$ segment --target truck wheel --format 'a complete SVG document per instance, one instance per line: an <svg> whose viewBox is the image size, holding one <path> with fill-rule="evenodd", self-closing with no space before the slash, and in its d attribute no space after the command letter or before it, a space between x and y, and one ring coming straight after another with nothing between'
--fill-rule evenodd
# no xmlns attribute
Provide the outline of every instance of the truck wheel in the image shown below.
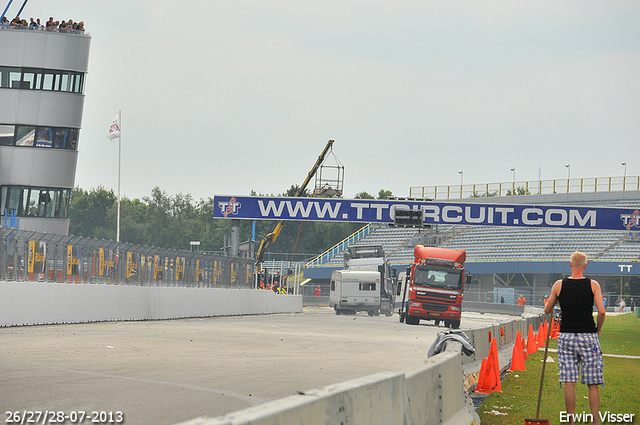
<svg viewBox="0 0 640 425"><path fill-rule="evenodd" d="M336 315L340 315L341 313L340 309L339 309L336 307L334 308Z"/></svg>
<svg viewBox="0 0 640 425"><path fill-rule="evenodd" d="M450 327L451 323L449 320L444 320L444 324L445 328L446 328Z"/></svg>
<svg viewBox="0 0 640 425"><path fill-rule="evenodd" d="M434 323L436 327L437 326L440 324L440 320L438 319L434 319Z"/></svg>
<svg viewBox="0 0 640 425"><path fill-rule="evenodd" d="M385 314L386 317L391 317L393 315L393 311L391 309L390 311L386 311Z"/></svg>
<svg viewBox="0 0 640 425"><path fill-rule="evenodd" d="M399 322L402 323L403 323L405 319L404 314L405 313L399 313Z"/></svg>
<svg viewBox="0 0 640 425"><path fill-rule="evenodd" d="M460 320L453 320L455 321L451 321L451 327L454 329L458 329L460 326Z"/></svg>
<svg viewBox="0 0 640 425"><path fill-rule="evenodd" d="M375 312L370 310L368 311L367 312L369 316L373 317L375 313L373 313Z"/></svg>
<svg viewBox="0 0 640 425"><path fill-rule="evenodd" d="M408 314L407 313L406 319L406 323L410 325L418 325L420 321L420 318L412 316Z"/></svg>

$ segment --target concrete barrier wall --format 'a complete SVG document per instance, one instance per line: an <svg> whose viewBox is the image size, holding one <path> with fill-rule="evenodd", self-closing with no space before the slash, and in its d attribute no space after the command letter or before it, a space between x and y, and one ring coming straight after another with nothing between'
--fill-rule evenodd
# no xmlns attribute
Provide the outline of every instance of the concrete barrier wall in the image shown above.
<svg viewBox="0 0 640 425"><path fill-rule="evenodd" d="M514 305L510 304L490 303L475 301L463 301L462 306L462 311L471 311L483 313L503 314L510 315L518 316L522 315L524 311L527 306Z"/></svg>
<svg viewBox="0 0 640 425"><path fill-rule="evenodd" d="M544 321L543 313L542 309L530 307L525 307L525 316L514 317L512 321L506 323L498 324L479 329L471 330L464 330L465 333L476 350L474 356L463 356L463 365L466 373L472 373L479 370L481 365L482 359L488 357L491 339L495 337L497 344L498 352L500 359L500 366L502 370L506 369L510 363L512 351L516 336L519 330L521 333L521 337L526 339L528 334L529 325L531 325L534 332L538 332L540 323Z"/></svg>
<svg viewBox="0 0 640 425"><path fill-rule="evenodd" d="M296 395L229 414L219 418L198 418L184 423L190 425L203 424L227 425L234 424L269 425L299 424L310 425L345 424L390 425L403 423L405 412L405 382L403 373L384 372L310 391L304 394Z"/></svg>
<svg viewBox="0 0 640 425"><path fill-rule="evenodd" d="M407 420L406 425L434 425L447 424L454 425L479 423L479 419L464 390L461 356L461 343L448 343L446 351L428 359L423 367L406 373Z"/></svg>
<svg viewBox="0 0 640 425"><path fill-rule="evenodd" d="M490 346L490 338L496 338L501 371L507 369L510 365L513 346L518 330L525 339L530 324L536 333L543 317L534 310L526 310L528 317L519 317L510 322L465 332L477 351L471 356L462 355L462 345L457 342L448 342L445 351L425 361L423 366L405 373L388 372L376 374L296 395L214 418L202 417L185 422L179 425L270 425L293 424L317 425L349 423L363 424L410 425L478 425L480 421L468 396L474 385L469 378L477 375L480 370L482 359L488 357Z"/></svg>
<svg viewBox="0 0 640 425"><path fill-rule="evenodd" d="M178 318L298 312L302 313L302 297L298 295L277 295L271 291L243 289L121 286L117 285L14 282L0 282L0 326L12 326L44 324L94 322L101 321L172 319Z"/></svg>

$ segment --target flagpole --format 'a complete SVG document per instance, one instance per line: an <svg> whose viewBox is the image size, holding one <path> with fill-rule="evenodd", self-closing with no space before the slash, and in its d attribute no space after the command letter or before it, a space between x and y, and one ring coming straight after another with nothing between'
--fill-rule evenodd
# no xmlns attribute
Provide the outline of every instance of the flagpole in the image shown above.
<svg viewBox="0 0 640 425"><path fill-rule="evenodd" d="M118 138L119 142L118 152L119 150L118 159L118 172L117 195L117 233L116 242L120 242L120 219L121 213L120 198L120 192L121 166L121 131ZM121 130L121 110L119 110L118 117L118 124L120 127L120 132Z"/></svg>

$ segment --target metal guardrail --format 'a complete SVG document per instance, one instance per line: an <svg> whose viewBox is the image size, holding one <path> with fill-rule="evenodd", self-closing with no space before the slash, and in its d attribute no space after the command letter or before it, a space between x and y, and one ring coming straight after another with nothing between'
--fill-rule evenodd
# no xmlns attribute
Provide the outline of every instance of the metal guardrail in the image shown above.
<svg viewBox="0 0 640 425"><path fill-rule="evenodd" d="M60 282L73 283L99 283L142 286L198 287L248 288L254 287L253 277L254 265L253 260L219 255L146 246L80 237L41 233L4 227L0 229L0 281Z"/></svg>
<svg viewBox="0 0 640 425"><path fill-rule="evenodd" d="M622 176L618 177L604 177L522 181L494 183L430 186L411 186L409 192L409 197L434 199L456 199L536 194L573 193L582 193L635 190L640 190L640 176Z"/></svg>

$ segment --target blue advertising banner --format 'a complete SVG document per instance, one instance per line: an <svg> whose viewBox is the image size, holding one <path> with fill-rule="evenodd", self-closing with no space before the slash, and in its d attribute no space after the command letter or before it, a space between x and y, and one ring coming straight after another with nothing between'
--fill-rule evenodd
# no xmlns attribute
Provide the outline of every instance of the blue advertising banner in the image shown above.
<svg viewBox="0 0 640 425"><path fill-rule="evenodd" d="M621 209L617 208L568 206L456 203L443 203L424 201L384 200L325 198L249 197L214 196L215 208L214 218L228 218L264 220L331 221L374 223L393 223L396 210L412 210L423 211L425 224L447 224L563 228L640 231L640 211L636 209Z"/></svg>

